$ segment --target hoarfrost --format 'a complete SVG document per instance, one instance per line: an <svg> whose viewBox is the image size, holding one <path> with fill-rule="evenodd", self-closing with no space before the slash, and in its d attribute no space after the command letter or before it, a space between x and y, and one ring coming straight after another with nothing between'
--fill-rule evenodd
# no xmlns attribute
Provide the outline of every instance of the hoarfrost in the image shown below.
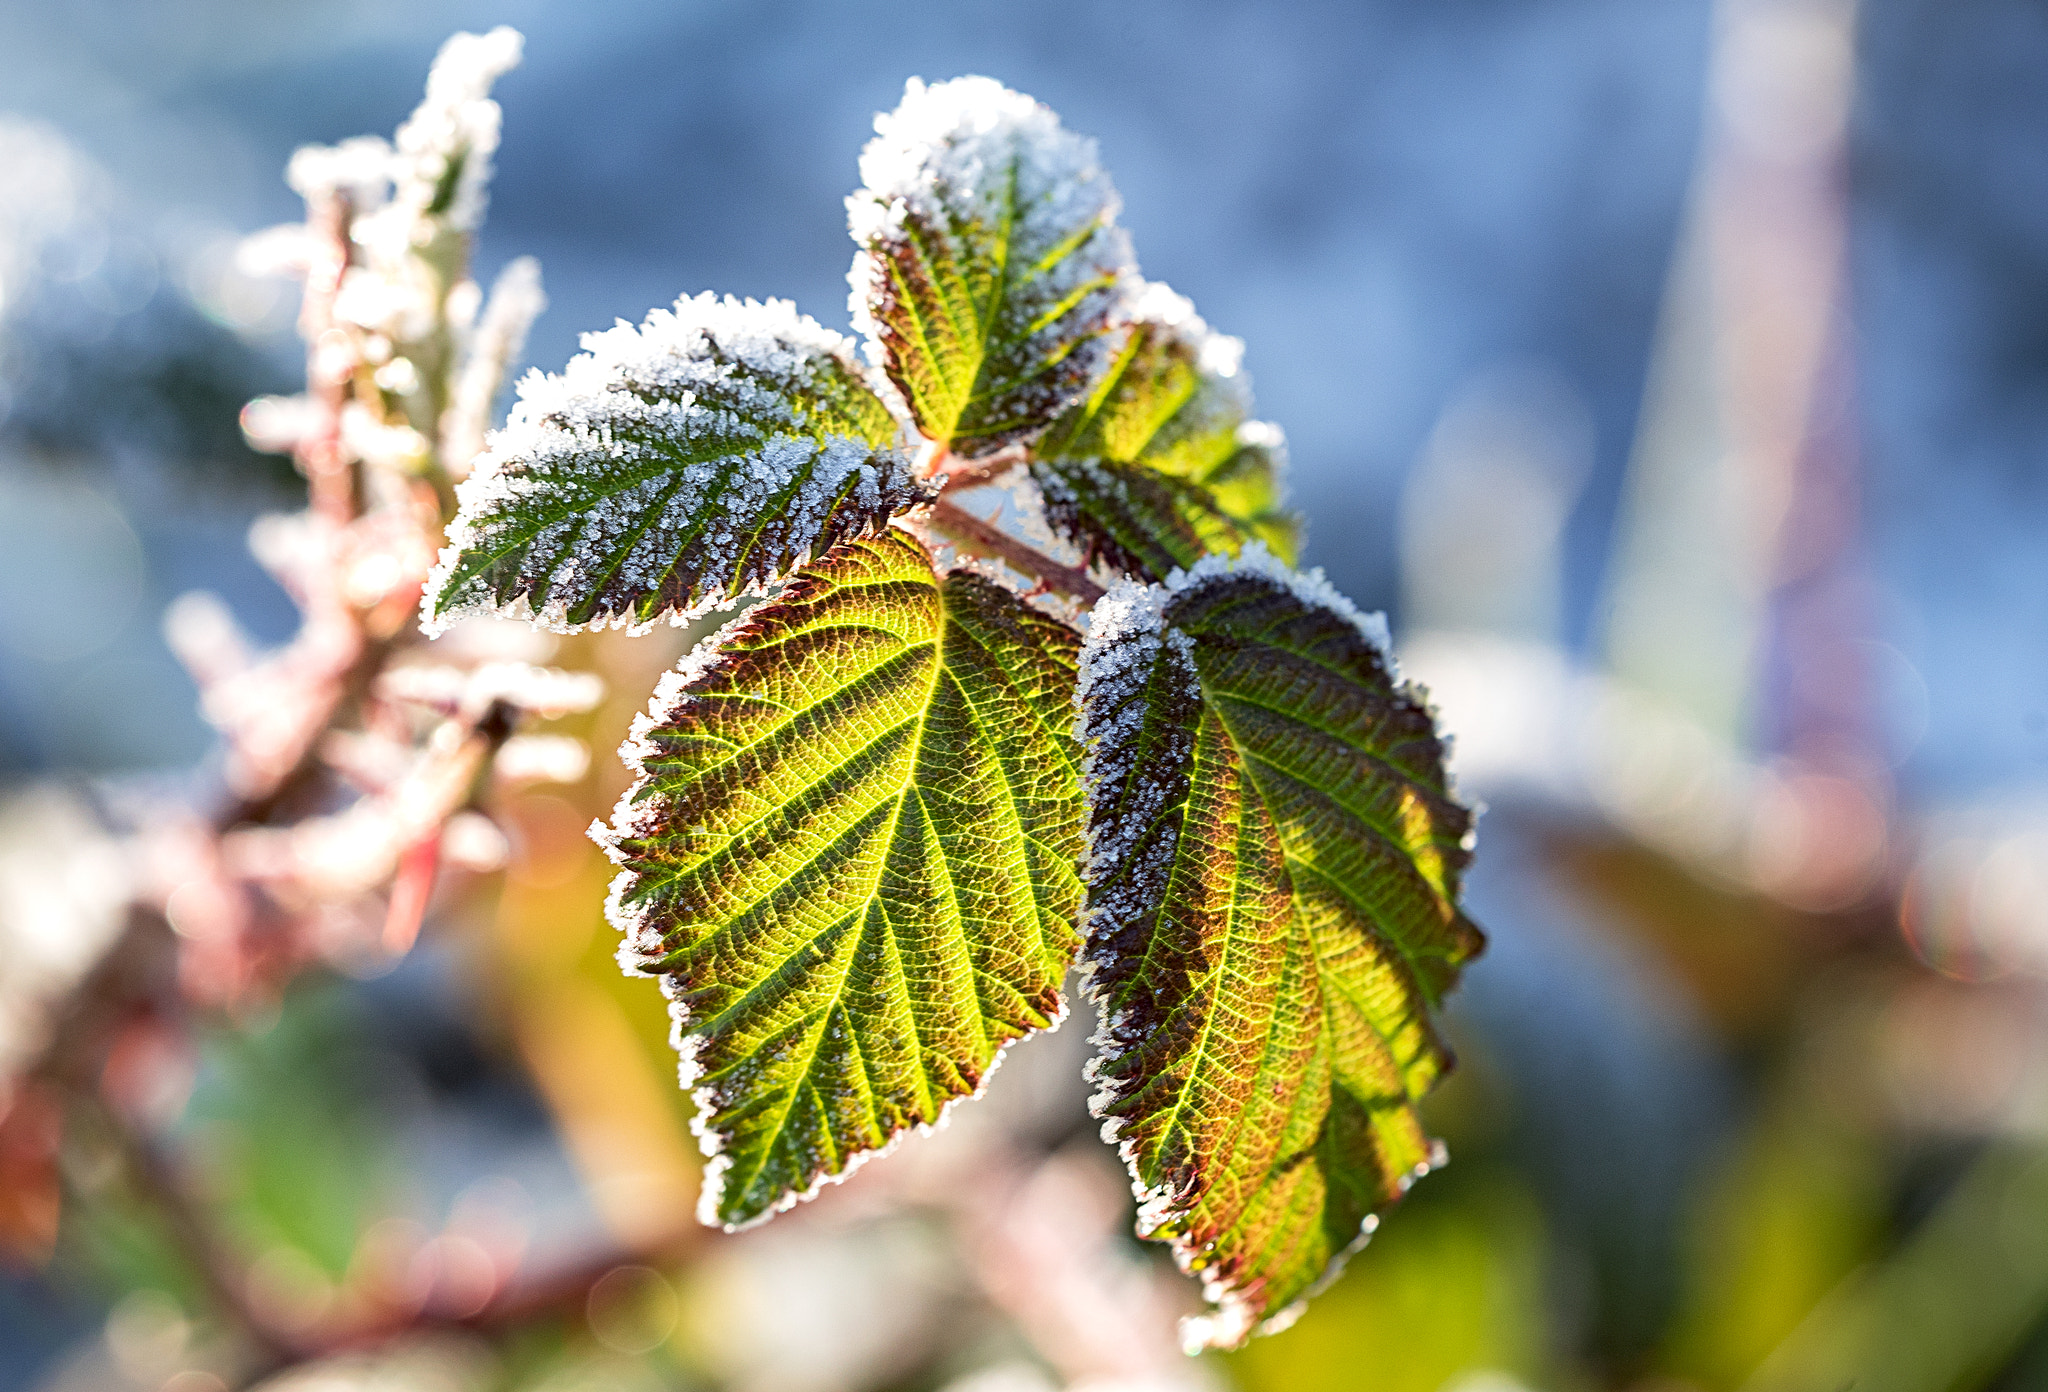
<svg viewBox="0 0 2048 1392"><path fill-rule="evenodd" d="M864 188L848 199L850 231L862 243L901 237L907 212L939 227L954 219L992 225L1006 212L1004 199L1013 168L1022 220L1014 235L1025 244L1056 243L1092 221L1114 219L1121 204L1099 161L1096 141L1066 131L1050 108L987 77L969 76L933 85L911 78L897 110L875 117L876 136L859 157Z"/></svg>
<svg viewBox="0 0 2048 1392"><path fill-rule="evenodd" d="M867 338L870 360L887 367L897 333L886 320L899 295L889 265L919 235L941 238L951 246L946 259L970 262L988 253L974 244L1002 232L1004 264L1031 269L1010 282L975 350L1017 357L990 377L1004 384L1004 428L984 438L970 428L976 455L1035 432L1017 418L1044 425L1096 376L1106 360L1106 327L1125 277L1135 273L1129 238L1114 222L1121 205L1092 140L1065 130L1051 109L986 77L970 76L929 86L913 77L897 110L875 117L876 134L860 155L863 187L847 199L849 230L860 248L849 274L850 308L856 330ZM1020 367L1025 361L1058 369L1049 373Z"/></svg>
<svg viewBox="0 0 2048 1392"><path fill-rule="evenodd" d="M1363 613L1328 581L1321 567L1298 571L1271 553L1261 542L1253 541L1238 556L1210 555L1186 570L1177 570L1167 577L1162 587L1169 595L1183 594L1216 579L1238 576L1256 576L1290 593L1305 606L1328 610L1349 622L1383 657L1390 677L1398 681L1389 630L1383 612Z"/></svg>
<svg viewBox="0 0 2048 1392"><path fill-rule="evenodd" d="M1204 407L1220 415L1227 411L1240 420L1251 414L1252 402L1249 377L1241 371L1245 345L1241 339L1215 332L1195 310L1191 301L1164 283L1133 275L1128 282L1118 317L1136 325L1153 326L1184 348L1205 383L1220 399Z"/></svg>
<svg viewBox="0 0 2048 1392"><path fill-rule="evenodd" d="M519 385L519 402L458 490L460 509L424 600L423 624L431 634L473 611L523 612L543 626L567 632L591 623L632 624L663 612L680 621L761 589L835 542L871 531L927 496L896 441L899 429L860 380L848 341L776 299L761 303L705 294L583 338L584 351L559 374L530 373Z"/></svg>

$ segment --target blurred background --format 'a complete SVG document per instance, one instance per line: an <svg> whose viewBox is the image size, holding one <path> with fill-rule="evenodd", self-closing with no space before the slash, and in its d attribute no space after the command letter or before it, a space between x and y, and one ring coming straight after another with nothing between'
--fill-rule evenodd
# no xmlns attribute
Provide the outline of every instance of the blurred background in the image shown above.
<svg viewBox="0 0 2048 1392"><path fill-rule="evenodd" d="M844 327L844 214L860 144L910 76L994 75L1098 138L1144 267L1245 343L1262 414L1287 428L1309 562L1393 623L1405 665L1442 707L1462 793L1486 804L1468 900L1492 940L1451 1005L1462 1068L1427 1106L1451 1153L1293 1329L1232 1354L1183 1360L1171 1329L1194 1295L1130 1230L1128 1187L1084 1112L1085 1021L1017 1048L984 1101L814 1203L734 1238L692 1225L697 1158L655 985L618 974L600 904L609 869L581 832L624 784L611 749L681 637L475 640L490 651L602 674L609 694L548 728L591 745L589 764L496 772L481 849L439 879L419 933L228 992L186 1018L113 1031L93 1077L154 1143L13 1099L0 1135L0 1389L450 1388L1041 1389L1092 1387L1489 1392L2048 1388L2048 327L2048 10L2032 0L1304 0L1300 3L509 3L0 2L0 1076L38 1054L120 943L131 829L232 779L163 618L187 591L210 591L258 648L291 639L301 610L244 543L256 519L301 506L305 482L237 427L241 403L304 378L297 288L236 258L242 236L302 215L281 174L296 146L394 129L450 31L518 26L527 60L498 85L505 135L477 273L537 255L549 296L524 357L557 368L584 332L706 288L778 297ZM341 1311L396 1317L325 1342Z"/></svg>

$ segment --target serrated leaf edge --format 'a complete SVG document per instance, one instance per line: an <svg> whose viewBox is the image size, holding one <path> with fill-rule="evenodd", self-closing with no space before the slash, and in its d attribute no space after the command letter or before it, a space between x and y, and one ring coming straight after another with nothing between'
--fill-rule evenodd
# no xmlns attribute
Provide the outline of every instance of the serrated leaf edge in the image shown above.
<svg viewBox="0 0 2048 1392"><path fill-rule="evenodd" d="M798 569L823 555L821 549L807 547L784 567L745 587L708 589L691 605L666 607L643 619L626 612L574 622L556 613L560 600L536 610L526 592L503 604L477 598L441 608L447 588L472 540L468 510L491 490L506 461L540 441L543 423L556 413L571 412L580 399L612 391L611 376L656 359L667 338L695 333L715 342L724 334L747 331L780 335L780 347L836 359L853 380L873 392L896 425L896 441L887 447L866 446L879 462L897 465L912 483L919 482L910 447L915 435L885 376L861 359L856 340L825 326L784 299L752 300L708 292L679 298L668 309L656 308L638 326L621 319L612 328L581 335L579 352L557 373L530 370L517 386L517 400L504 425L490 431L469 475L456 486L460 506L421 590L419 624L425 637L436 638L466 618L489 616L519 620L545 631L566 634L615 628L638 637L663 624L680 627L741 600L767 596ZM852 536L875 535L885 523L872 523ZM927 481L926 501L937 492ZM764 447L785 436L770 436Z"/></svg>
<svg viewBox="0 0 2048 1392"><path fill-rule="evenodd" d="M1400 678L1384 613L1362 611L1328 582L1321 568L1298 572L1254 540L1237 557L1215 554L1154 584L1130 578L1119 582L1092 610L1088 641L1083 645L1075 694L1076 738L1083 750L1082 787L1089 815L1084 880L1092 882L1095 870L1122 855L1120 846L1097 846L1093 774L1102 733L1093 727L1089 694L1105 674L1099 664L1102 655L1133 640L1171 647L1184 659L1192 653L1192 639L1166 622L1165 613L1174 597L1216 579L1250 574L1274 583L1304 603L1344 617L1383 656L1390 682L1428 707L1424 689ZM1199 1280L1210 1312L1181 1318L1179 1330L1184 1351L1193 1356L1210 1347L1235 1348L1253 1334L1278 1333L1295 1323L1314 1298L1340 1277L1349 1259L1367 1244L1380 1225L1377 1213L1368 1214L1355 1238L1332 1256L1323 1273L1293 1302L1260 1318L1240 1291L1192 1265L1201 1254L1175 1236L1167 1241L1178 1268ZM1139 1178L1136 1142L1122 1139L1123 1119L1102 1115L1117 1100L1108 1082L1099 1080L1100 1065L1123 1055L1114 1035L1126 1018L1107 1006L1094 987L1097 965L1084 948L1079 959L1079 990L1099 1015L1083 1077L1098 1085L1087 1102L1091 1116L1101 1120L1101 1136L1125 1164L1138 1205L1137 1232L1149 1238L1184 1198L1169 1185L1148 1185ZM1415 1182L1449 1161L1443 1141L1431 1138L1429 1157L1400 1179L1396 1198L1402 1197ZM1096 907L1085 906L1079 924L1085 944ZM1446 790L1456 797L1449 771L1450 747L1444 742ZM1475 832L1466 832L1465 847L1470 850ZM1186 680L1195 681L1189 661Z"/></svg>

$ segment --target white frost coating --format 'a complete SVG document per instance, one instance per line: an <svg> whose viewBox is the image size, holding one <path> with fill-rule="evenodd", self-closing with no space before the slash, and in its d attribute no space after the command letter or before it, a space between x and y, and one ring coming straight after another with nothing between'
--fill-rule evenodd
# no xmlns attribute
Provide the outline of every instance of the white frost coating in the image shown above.
<svg viewBox="0 0 2048 1392"><path fill-rule="evenodd" d="M1271 553L1262 542L1254 540L1236 558L1218 554L1206 556L1186 570L1175 570L1164 582L1163 589L1175 596L1214 579L1239 575L1255 575L1274 583L1306 606L1328 610L1349 622L1382 655L1390 679L1398 680L1389 629L1383 612L1363 613L1328 581L1321 567L1298 571Z"/></svg>
<svg viewBox="0 0 2048 1392"><path fill-rule="evenodd" d="M1113 220L1121 204L1099 161L1096 141L1064 130L1052 109L987 77L969 76L930 86L912 77L897 110L875 117L876 137L864 149L859 162L864 188L847 199L850 231L862 245L902 235L906 212L943 226L949 216L992 222L1001 215L1010 169L1015 165L1021 218L1013 236L1024 244L1057 243L1095 219ZM864 313L864 301L855 298L855 315Z"/></svg>
<svg viewBox="0 0 2048 1392"><path fill-rule="evenodd" d="M1113 830L1097 814L1099 792L1108 787L1122 787L1133 770L1137 752L1131 738L1141 730L1149 709L1143 690L1165 646L1171 651L1186 694L1198 700L1189 638L1165 625L1164 612L1174 593L1164 586L1129 579L1118 582L1091 610L1089 633L1080 653L1074 703L1077 713L1076 738L1083 748L1082 784L1088 812L1088 844L1082 869L1084 882L1093 885L1105 881L1174 793L1167 784L1142 784L1130 790L1133 802ZM1118 901L1091 903L1081 924L1084 934L1094 918L1118 919L1137 905L1120 902L1142 894L1141 886L1155 878L1150 872L1127 876ZM1169 837L1153 857L1169 863L1175 843ZM1105 1011L1096 1042L1102 1044L1113 1022ZM1148 864L1142 871L1162 872L1164 865Z"/></svg>
<svg viewBox="0 0 2048 1392"><path fill-rule="evenodd" d="M1063 994L1049 1024L998 1045L974 1090L943 1102L935 1119L898 1130L881 1148L852 1153L838 1172L819 1173L803 1191L788 1190L758 1216L738 1224L725 1224L718 1214L732 1157L724 1153L725 1136L714 1126L715 1099L711 1088L702 1085L701 1042L675 976L660 974L660 986L668 1000L671 1021L670 1042L678 1055L678 1086L691 1096L693 1112L690 1128L707 1160L696 1215L700 1223L731 1233L755 1227L802 1202L815 1198L826 1186L844 1183L866 1164L892 1154L908 1137L934 1134L946 1127L956 1106L982 1098L1011 1047L1037 1034L1056 1031L1069 1015L1069 1003ZM725 657L727 644L750 617L744 613L706 637L659 679L646 711L637 714L619 753L633 778L615 807L610 825L594 820L586 833L614 864L625 865L620 842L651 830L640 818L651 805L637 801L652 777L645 765L657 752L650 735L693 698L689 688L717 669ZM632 870L622 868L610 884L605 907L607 919L623 938L615 959L627 974L649 974L665 954L659 936L648 926L646 909L624 903L635 879Z"/></svg>
<svg viewBox="0 0 2048 1392"><path fill-rule="evenodd" d="M457 33L443 44L429 73L425 98L397 133L394 175L398 202L419 215L427 214L441 190L451 163L461 161L454 188L442 215L456 230L471 231L481 222L493 157L499 142L502 110L488 95L496 80L521 62L524 38L515 30L501 25L486 34Z"/></svg>
<svg viewBox="0 0 2048 1392"><path fill-rule="evenodd" d="M298 148L287 163L286 184L309 201L346 193L357 216L374 211L386 201L393 175L394 152L387 141L374 135L349 138L333 146L309 145Z"/></svg>
<svg viewBox="0 0 2048 1392"><path fill-rule="evenodd" d="M762 303L705 293L650 313L644 324L585 334L582 352L558 374L529 373L518 385L518 403L458 489L459 511L423 596L422 627L432 637L468 613L513 612L555 632L634 622L619 604L586 625L568 621L571 600L601 587L628 595L656 590L687 545L691 570L708 583L699 600L669 611L678 623L736 598L720 582L760 544L757 530L765 524L790 540L791 565L802 562L848 506L866 517L908 506L923 495L902 452L813 430L803 393L833 368L856 380L850 341L776 299ZM437 616L434 611L465 552L491 546L515 529L522 512L538 511L552 503L575 505L536 537L527 551L521 586L547 585L552 597L538 608L501 608L475 584ZM649 437L685 444L730 446L723 463L661 461L639 442Z"/></svg>
<svg viewBox="0 0 2048 1392"><path fill-rule="evenodd" d="M912 77L897 109L874 118L876 134L859 157L863 188L847 199L849 230L861 248L849 274L849 305L856 331L867 336L870 358L881 361L880 328L870 314L889 284L887 267L874 248L902 241L909 216L939 229L962 222L997 225L1005 218L1011 173L1015 170L1016 214L1010 237L1021 264L1034 261L1094 221L1103 226L1078 253L1062 260L1035 288L1035 297L1054 304L1091 279L1131 274L1132 256L1127 235L1113 224L1121 202L1099 160L1096 141L1064 130L1052 109L987 77L968 76L930 86ZM1100 354L1096 340L1080 351Z"/></svg>
<svg viewBox="0 0 2048 1392"><path fill-rule="evenodd" d="M1168 284L1132 275L1127 282L1118 317L1134 324L1151 325L1166 331L1189 352L1206 385L1220 396L1212 410L1219 407L1233 411L1241 419L1253 409L1249 379L1242 371L1244 344L1241 339L1213 331L1187 298L1174 291Z"/></svg>
<svg viewBox="0 0 2048 1392"><path fill-rule="evenodd" d="M1324 609L1346 620L1380 653L1391 681L1399 680L1384 614L1363 613L1329 583L1320 569L1298 572L1254 540L1236 557L1214 554L1154 585L1129 579L1117 583L1092 611L1089 632L1081 652L1074 703L1077 711L1076 737L1083 749L1083 789L1088 802L1089 844L1082 877L1091 885L1107 880L1169 794L1165 786L1139 787L1130 795L1142 799L1111 829L1096 814L1098 791L1112 783L1122 784L1136 755L1128 740L1142 727L1147 711L1142 688L1164 645L1171 650L1190 696L1197 699L1189 636L1167 624L1166 613L1176 597L1218 580L1254 575L1287 592L1307 607ZM1088 917L1118 917L1124 906L1106 902L1090 906ZM1123 894L1131 894L1151 876L1141 873L1125 877Z"/></svg>

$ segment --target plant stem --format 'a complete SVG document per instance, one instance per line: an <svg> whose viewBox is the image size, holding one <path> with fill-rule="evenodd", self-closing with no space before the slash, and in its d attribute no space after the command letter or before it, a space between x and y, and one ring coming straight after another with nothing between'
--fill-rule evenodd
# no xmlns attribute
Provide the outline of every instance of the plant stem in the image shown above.
<svg viewBox="0 0 2048 1392"><path fill-rule="evenodd" d="M962 550L970 554L997 559L1034 578L1047 589L1091 605L1102 598L1106 591L1082 570L1061 563L942 497L930 507L929 525L949 538Z"/></svg>

